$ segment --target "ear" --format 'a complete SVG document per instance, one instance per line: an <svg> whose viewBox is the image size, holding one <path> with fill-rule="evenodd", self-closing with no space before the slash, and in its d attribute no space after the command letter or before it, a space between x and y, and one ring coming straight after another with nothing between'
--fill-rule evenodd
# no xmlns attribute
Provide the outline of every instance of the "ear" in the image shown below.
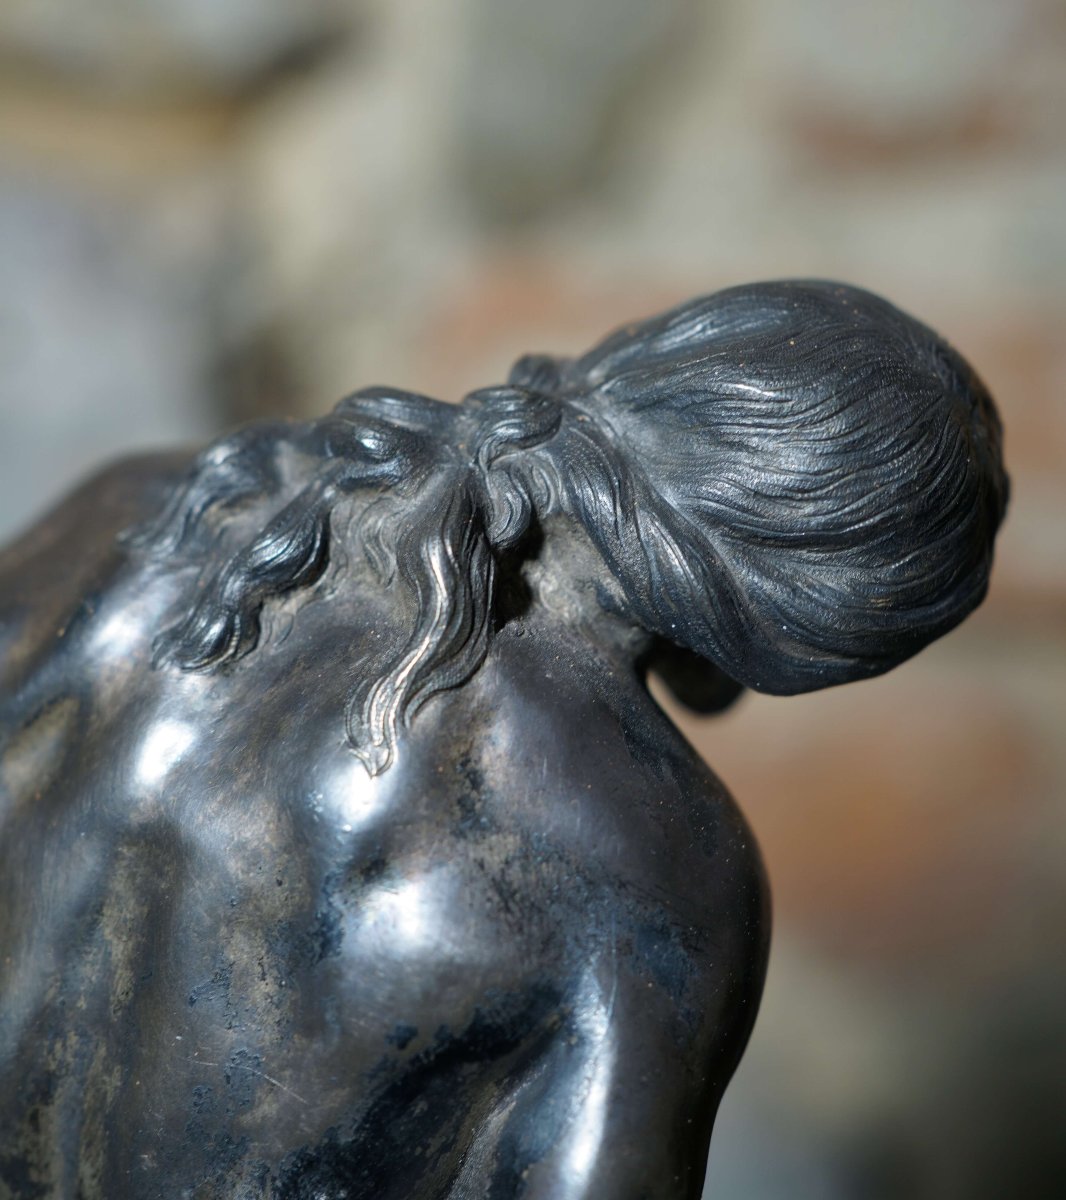
<svg viewBox="0 0 1066 1200"><path fill-rule="evenodd" d="M711 662L691 651L657 636L642 663L644 669L655 673L667 686L677 700L686 707L702 715L711 715L724 711L732 705L744 690L744 686L729 677Z"/></svg>

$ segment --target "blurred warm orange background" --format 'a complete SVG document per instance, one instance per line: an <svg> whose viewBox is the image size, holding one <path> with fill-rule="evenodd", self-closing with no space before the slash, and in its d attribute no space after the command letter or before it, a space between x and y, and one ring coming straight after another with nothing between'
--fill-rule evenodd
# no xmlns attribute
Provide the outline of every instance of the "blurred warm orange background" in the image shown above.
<svg viewBox="0 0 1066 1200"><path fill-rule="evenodd" d="M723 1200L993 1200L1066 1196L1066 737L1066 322L1066 11L1059 0L656 0L226 0L6 0L0 13L0 532L8 536L97 461L147 445L199 439L254 415L321 412L352 386L386 381L451 399L500 377L523 350L579 351L614 324L732 282L791 274L838 277L880 291L948 335L984 374L1003 412L1015 494L989 602L965 627L889 678L791 701L749 696L732 714L684 728L741 801L762 843L774 886L777 931L767 995L752 1046L725 1105L712 1155L707 1194Z"/></svg>

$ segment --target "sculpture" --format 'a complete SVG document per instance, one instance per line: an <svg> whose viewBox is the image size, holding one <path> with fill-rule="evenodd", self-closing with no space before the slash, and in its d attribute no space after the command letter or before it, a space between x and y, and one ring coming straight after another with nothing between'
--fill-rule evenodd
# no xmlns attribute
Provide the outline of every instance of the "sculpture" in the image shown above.
<svg viewBox="0 0 1066 1200"><path fill-rule="evenodd" d="M964 360L927 329L869 293L828 283L785 282L730 289L620 330L578 360L523 357L504 386L476 391L457 406L377 387L353 394L321 421L252 425L201 453L139 459L104 472L0 557L0 1197L391 1198L697 1198L715 1111L755 1019L768 943L768 905L758 850L731 799L646 693L645 674L656 669L686 704L713 713L746 687L791 694L885 672L955 625L982 600L1007 491L993 403Z"/></svg>

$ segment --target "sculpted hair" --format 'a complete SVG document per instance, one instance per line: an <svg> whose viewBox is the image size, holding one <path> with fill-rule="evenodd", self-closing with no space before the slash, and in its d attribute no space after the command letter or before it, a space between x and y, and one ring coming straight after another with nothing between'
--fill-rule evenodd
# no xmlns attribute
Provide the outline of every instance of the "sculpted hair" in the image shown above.
<svg viewBox="0 0 1066 1200"><path fill-rule="evenodd" d="M410 393L370 388L342 401L330 416L316 423L254 425L209 448L196 461L186 482L155 521L128 534L126 540L160 561L187 558L203 564L194 589L178 601L179 618L155 640L154 664L189 671L216 671L242 658L259 644L261 610L271 599L318 582L329 562L333 513L356 490L381 492L362 511L354 532L370 568L385 585L396 583L408 589L416 616L408 636L391 658L354 685L345 715L349 743L373 775L392 761L400 730L434 694L465 682L483 662L492 635L498 559L526 533L536 507L546 505L544 476L522 460L522 452L554 435L561 417L558 403L508 386L473 392L459 409ZM281 506L243 547L220 559L210 540L246 506L269 504L283 490L281 460L293 451L319 460L312 482Z"/></svg>
<svg viewBox="0 0 1066 1200"><path fill-rule="evenodd" d="M155 644L155 663L189 671L221 669L245 656L259 642L261 609L272 599L318 582L330 561L333 513L357 492L377 492L352 523L356 544L380 580L404 588L415 616L402 647L354 684L346 714L349 743L373 774L390 764L401 729L433 695L467 681L484 660L494 633L498 565L540 518L562 512L581 524L622 588L626 616L660 638L715 665L729 680L771 693L800 692L884 672L951 628L979 603L987 587L994 535L1007 499L998 421L985 388L962 359L930 330L869 293L832 284L796 282L732 288L617 332L576 361L529 355L515 364L508 385L473 392L458 407L386 388L358 391L321 422L255 425L205 450L159 517L126 538L159 561L196 562L200 574ZM284 463L295 454L315 461L310 484L286 485ZM218 533L248 527L253 533L234 550L219 551Z"/></svg>
<svg viewBox="0 0 1066 1200"><path fill-rule="evenodd" d="M788 282L739 287L688 303L645 323L624 328L574 362L526 358L515 367L514 382L555 371L557 391L582 417L569 422L556 452L561 487L625 592L633 614L644 627L708 659L734 680L759 690L786 695L885 672L957 624L981 601L987 589L994 533L1004 512L1009 487L1001 463L1000 426L986 388L959 355L927 328L869 292L822 282Z"/></svg>

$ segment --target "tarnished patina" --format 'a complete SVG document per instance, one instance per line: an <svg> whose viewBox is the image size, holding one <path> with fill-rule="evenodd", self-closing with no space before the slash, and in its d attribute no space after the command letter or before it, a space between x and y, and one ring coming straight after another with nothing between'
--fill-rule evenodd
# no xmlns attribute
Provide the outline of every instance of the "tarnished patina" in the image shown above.
<svg viewBox="0 0 1066 1200"><path fill-rule="evenodd" d="M580 359L523 358L507 382L452 405L379 387L354 394L323 420L251 426L195 455L125 462L92 480L0 557L0 1197L103 1198L690 1200L700 1194L714 1113L754 1022L766 961L769 907L758 851L733 801L648 694L653 669L692 707L715 712L745 687L793 693L882 673L952 627L982 599L1006 492L995 413L979 379L934 333L865 292L821 282L735 288L619 331Z"/></svg>

